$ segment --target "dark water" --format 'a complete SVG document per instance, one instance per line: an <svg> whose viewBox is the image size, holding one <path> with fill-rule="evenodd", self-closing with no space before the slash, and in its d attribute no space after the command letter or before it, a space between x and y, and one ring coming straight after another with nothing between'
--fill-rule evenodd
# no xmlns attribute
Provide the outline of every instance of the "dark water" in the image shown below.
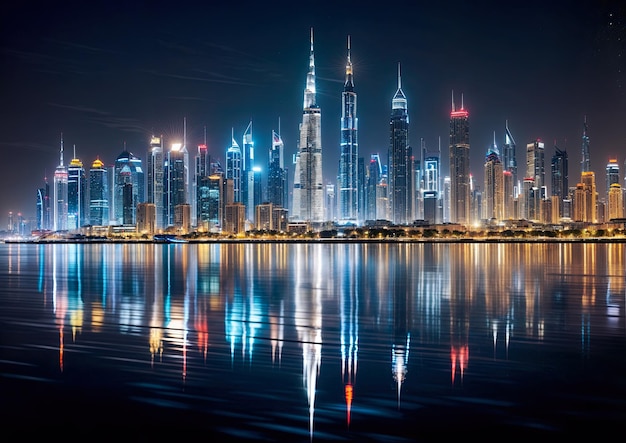
<svg viewBox="0 0 626 443"><path fill-rule="evenodd" d="M626 417L625 244L316 244L134 244L0 245L0 380L3 427L29 433L55 429L67 437L81 431L80 438L132 434L168 438L167 429L186 436L221 436L229 440L306 441L436 441L451 435L497 440L521 437L623 433Z"/></svg>

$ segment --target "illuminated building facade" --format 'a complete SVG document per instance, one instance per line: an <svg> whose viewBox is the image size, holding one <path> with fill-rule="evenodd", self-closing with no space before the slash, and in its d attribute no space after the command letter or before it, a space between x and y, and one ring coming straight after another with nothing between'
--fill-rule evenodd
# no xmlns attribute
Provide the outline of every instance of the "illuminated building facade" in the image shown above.
<svg viewBox="0 0 626 443"><path fill-rule="evenodd" d="M516 143L508 126L508 119L505 123L505 140L502 148L501 159L503 167L503 171L508 171L511 173L514 186L518 186L518 178L516 154ZM514 191L513 198L517 198L517 192Z"/></svg>
<svg viewBox="0 0 626 443"><path fill-rule="evenodd" d="M545 186L545 143L538 139L527 144L526 153L526 178L532 178L534 181L534 186L540 189Z"/></svg>
<svg viewBox="0 0 626 443"><path fill-rule="evenodd" d="M370 154L370 160L367 171L366 180L365 214L364 215L366 220L375 220L377 216L377 188L380 182L382 175L382 165L378 154Z"/></svg>
<svg viewBox="0 0 626 443"><path fill-rule="evenodd" d="M197 225L199 229L208 232L219 232L223 224L224 197L225 191L225 181L222 173L216 173L209 176L202 177L199 181L197 192L198 198L198 216Z"/></svg>
<svg viewBox="0 0 626 443"><path fill-rule="evenodd" d="M284 164L284 144L279 133L272 131L272 144L269 154L267 200L274 205L279 207L288 208L287 189L287 173Z"/></svg>
<svg viewBox="0 0 626 443"><path fill-rule="evenodd" d="M452 99L452 108L450 118L450 143L449 147L450 161L450 222L467 226L471 223L470 206L470 150L469 127L469 112L464 108L463 99L460 110L456 110L454 99Z"/></svg>
<svg viewBox="0 0 626 443"><path fill-rule="evenodd" d="M68 172L68 229L72 230L77 229L87 223L85 207L86 197L86 181L85 170L81 161L77 158L74 151L74 156L67 168Z"/></svg>
<svg viewBox="0 0 626 443"><path fill-rule="evenodd" d="M243 135L242 146L243 147L241 168L242 170L241 191L242 201L246 207L246 218L253 221L255 213L255 197L254 188L255 184L254 167L254 143L252 135L252 121L250 121Z"/></svg>
<svg viewBox="0 0 626 443"><path fill-rule="evenodd" d="M350 55L350 37L348 37L348 48L345 81L342 96L342 103L339 168L338 179L338 219L340 223L351 222L356 222L358 218L358 177L357 173L358 159L358 128L357 105L357 95L354 90L353 75L353 68Z"/></svg>
<svg viewBox="0 0 626 443"><path fill-rule="evenodd" d="M592 171L586 171L581 174L581 182L583 186L585 205L584 213L582 221L591 223L595 223L597 219L597 213L596 209L597 203L597 193L595 179L595 173Z"/></svg>
<svg viewBox="0 0 626 443"><path fill-rule="evenodd" d="M586 116L585 115L583 124L582 145L581 173L590 171L590 157L589 152L590 140L588 134L588 128Z"/></svg>
<svg viewBox="0 0 626 443"><path fill-rule="evenodd" d="M610 187L608 194L608 220L610 220L624 217L622 190L620 183L613 183Z"/></svg>
<svg viewBox="0 0 626 443"><path fill-rule="evenodd" d="M234 132L231 141L231 146L228 148L226 158L226 179L232 180L233 188L233 193L234 202L242 202L242 194L241 190L242 184L242 156L240 147L234 138Z"/></svg>
<svg viewBox="0 0 626 443"><path fill-rule="evenodd" d="M89 173L89 216L90 224L96 226L104 226L109 224L109 202L108 198L109 194L108 185L108 171L104 164L100 159L96 159L92 164Z"/></svg>
<svg viewBox="0 0 626 443"><path fill-rule="evenodd" d="M146 202L155 204L156 222L156 227L160 229L168 225L164 214L164 187L165 183L164 168L164 164L163 137L151 136L150 145L147 157L146 186Z"/></svg>
<svg viewBox="0 0 626 443"><path fill-rule="evenodd" d="M501 222L504 218L504 178L502 161L500 161L498 148L495 142L495 132L494 134L494 143L488 150L485 160L484 169L484 184L483 207L484 218L488 220L493 219Z"/></svg>
<svg viewBox="0 0 626 443"><path fill-rule="evenodd" d="M165 199L164 210L166 214L167 222L165 226L175 226L175 208L179 205L188 203L186 189L185 185L186 181L185 154L180 143L174 143L169 150L165 164L164 171L167 178L165 188Z"/></svg>
<svg viewBox="0 0 626 443"><path fill-rule="evenodd" d="M36 223L37 229L42 230L51 230L52 226L50 216L50 187L47 178L44 182L44 186L37 189L36 210L36 215L37 219Z"/></svg>
<svg viewBox="0 0 626 443"><path fill-rule="evenodd" d="M114 224L135 224L135 213L137 204L144 201L144 174L141 159L126 149L117 157L114 167Z"/></svg>
<svg viewBox="0 0 626 443"><path fill-rule="evenodd" d="M309 68L306 80L306 87L304 93L302 122L300 126L300 136L295 169L293 196L292 218L297 221L318 223L324 221L324 192L322 162L321 117L321 111L316 101L316 90L313 42L313 30L311 29Z"/></svg>
<svg viewBox="0 0 626 443"><path fill-rule="evenodd" d="M558 211L560 215L564 214L563 202L567 199L569 194L568 171L568 155L566 150L562 150L555 146L555 153L552 157L551 162L551 196L557 197L559 202ZM553 206L553 213L556 209Z"/></svg>
<svg viewBox="0 0 626 443"><path fill-rule="evenodd" d="M610 159L606 167L606 189L607 195L610 190L613 184L620 184L620 174L619 165L617 159Z"/></svg>
<svg viewBox="0 0 626 443"><path fill-rule="evenodd" d="M413 200L414 195L413 182L413 157L408 137L409 133L409 121L407 99L401 87L401 81L400 64L398 64L398 88L392 99L392 109L390 121L390 144L388 156L388 191L391 221L396 224L407 224L413 221Z"/></svg>
<svg viewBox="0 0 626 443"><path fill-rule="evenodd" d="M63 231L68 229L68 172L66 167L63 162L63 139L61 135L60 162L55 170L53 186L53 202L54 206L53 211L53 231Z"/></svg>

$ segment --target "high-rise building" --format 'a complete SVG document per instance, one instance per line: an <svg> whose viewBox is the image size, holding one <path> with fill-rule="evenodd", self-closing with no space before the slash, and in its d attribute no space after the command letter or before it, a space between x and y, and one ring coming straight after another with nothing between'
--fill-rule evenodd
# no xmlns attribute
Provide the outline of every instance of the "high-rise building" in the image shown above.
<svg viewBox="0 0 626 443"><path fill-rule="evenodd" d="M200 200L201 200L199 192L203 178L204 178L210 175L210 169L211 159L208 153L208 148L206 142L206 128L205 131L205 143L198 145L194 163L194 177L192 183L192 200L194 204L192 206L192 218L193 226L202 227L202 212Z"/></svg>
<svg viewBox="0 0 626 443"><path fill-rule="evenodd" d="M350 38L348 35L347 59L344 89L342 95L341 128L340 141L340 154L338 180L338 219L340 223L355 223L358 218L358 177L357 173L358 145L357 95L354 90L353 75L353 67L350 55Z"/></svg>
<svg viewBox="0 0 626 443"><path fill-rule="evenodd" d="M287 207L287 200L286 171L284 167L284 144L279 134L272 130L272 144L269 152L268 181L267 192L268 196L267 200L275 206L285 208Z"/></svg>
<svg viewBox="0 0 626 443"><path fill-rule="evenodd" d="M96 226L104 226L109 224L109 206L108 175L108 171L103 162L98 157L92 164L89 173L89 216L90 224Z"/></svg>
<svg viewBox="0 0 626 443"><path fill-rule="evenodd" d="M607 196L613 184L620 184L620 174L619 165L617 159L610 159L606 167L606 188Z"/></svg>
<svg viewBox="0 0 626 443"><path fill-rule="evenodd" d="M590 141L588 133L587 119L585 115L583 124L582 147L581 172L587 172L591 171L590 166L590 158L589 149Z"/></svg>
<svg viewBox="0 0 626 443"><path fill-rule="evenodd" d="M509 171L512 175L513 182L514 186L518 186L518 178L516 154L516 143L514 139L508 126L508 119L505 122L505 140L502 149L502 157L501 159L503 167L503 171ZM514 193L514 198L517 198L518 191Z"/></svg>
<svg viewBox="0 0 626 443"><path fill-rule="evenodd" d="M504 219L509 220L517 217L515 210L515 203L516 199L515 194L515 186L514 184L513 173L507 170L503 172L504 201Z"/></svg>
<svg viewBox="0 0 626 443"><path fill-rule="evenodd" d="M50 209L50 187L46 177L43 187L37 189L36 215L37 219L36 225L38 230L48 230L52 229Z"/></svg>
<svg viewBox="0 0 626 443"><path fill-rule="evenodd" d="M228 148L226 158L226 179L232 180L233 186L234 197L234 202L238 203L242 203L242 155L240 147L234 137L234 129L231 138L231 146Z"/></svg>
<svg viewBox="0 0 626 443"><path fill-rule="evenodd" d="M68 229L68 172L66 167L63 162L63 137L61 134L60 155L60 162L55 170L53 188L53 202L54 206L53 217L53 231L63 231Z"/></svg>
<svg viewBox="0 0 626 443"><path fill-rule="evenodd" d="M595 173L592 171L586 171L581 174L581 181L583 188L585 203L583 217L582 221L591 223L595 223L597 219L596 202L597 204L597 193L595 179Z"/></svg>
<svg viewBox="0 0 626 443"><path fill-rule="evenodd" d="M185 184L187 180L186 176L187 170L185 167L185 152L181 143L174 143L170 148L165 166L165 172L167 173L166 194L166 198L167 226L174 226L175 222L175 215L176 207L184 204L188 204Z"/></svg>
<svg viewBox="0 0 626 443"><path fill-rule="evenodd" d="M241 188L242 201L246 207L246 220L253 220L255 215L254 188L254 143L252 133L252 121L250 121L243 135L242 149L242 190Z"/></svg>
<svg viewBox="0 0 626 443"><path fill-rule="evenodd" d="M313 32L311 28L309 67L304 93L302 122L300 126L300 136L295 169L293 197L292 219L301 221L319 223L324 220L324 192L322 162L321 117L321 111L316 100L316 90L313 39Z"/></svg>
<svg viewBox="0 0 626 443"><path fill-rule="evenodd" d="M337 221L336 208L336 188L334 184L328 183L325 188L325 199L326 203L325 206L327 212L324 219L331 221Z"/></svg>
<svg viewBox="0 0 626 443"><path fill-rule="evenodd" d="M76 156L74 145L74 156L70 162L67 169L68 173L68 229L72 230L80 228L86 223L86 213L85 209L86 195L86 179L83 164Z"/></svg>
<svg viewBox="0 0 626 443"><path fill-rule="evenodd" d="M377 216L377 188L382 176L382 166L379 154L370 154L370 160L367 172L366 185L366 189L365 220L375 220Z"/></svg>
<svg viewBox="0 0 626 443"><path fill-rule="evenodd" d="M114 167L114 224L135 224L135 214L137 204L144 201L144 174L141 159L127 150L125 145L123 152L117 157Z"/></svg>
<svg viewBox="0 0 626 443"><path fill-rule="evenodd" d="M137 211L136 215L137 221L137 232L141 234L146 234L153 235L156 231L156 205L153 203L139 203L137 206Z"/></svg>
<svg viewBox="0 0 626 443"><path fill-rule="evenodd" d="M167 221L164 215L164 190L165 184L164 167L165 163L164 159L163 142L163 137L158 137L153 135L150 141L150 145L147 157L146 202L155 204L156 224L156 229L161 229L167 226Z"/></svg>
<svg viewBox="0 0 626 443"><path fill-rule="evenodd" d="M502 162L500 161L499 154L495 139L495 131L493 144L487 151L484 167L484 181L483 204L484 218L488 220L493 219L500 221L504 219L504 174Z"/></svg>
<svg viewBox="0 0 626 443"><path fill-rule="evenodd" d="M413 180L413 157L411 148L409 144L409 121L407 99L401 87L401 78L400 65L398 62L398 88L392 99L392 109L390 121L390 143L388 156L389 200L391 221L396 224L407 224L413 221L413 200L414 195Z"/></svg>
<svg viewBox="0 0 626 443"><path fill-rule="evenodd" d="M534 186L541 189L546 185L545 180L545 146L544 142L538 139L527 144L526 155L526 178L532 178L534 181ZM544 199L546 196L542 196Z"/></svg>
<svg viewBox="0 0 626 443"><path fill-rule="evenodd" d="M612 183L609 189L608 196L608 220L616 219L624 217L622 190L620 183Z"/></svg>
<svg viewBox="0 0 626 443"><path fill-rule="evenodd" d="M565 200L568 198L569 194L568 171L568 158L567 151L559 149L555 144L555 153L551 160L551 196L555 196L558 197L559 204L558 209L558 213L562 216L564 213L564 209L563 205ZM555 212L557 208L553 207L553 212Z"/></svg>
<svg viewBox="0 0 626 443"><path fill-rule="evenodd" d="M223 225L223 217L225 204L224 202L225 194L224 177L222 173L215 173L208 176L202 177L198 184L198 220L197 224L198 228L207 232L219 232Z"/></svg>
<svg viewBox="0 0 626 443"><path fill-rule="evenodd" d="M442 219L443 223L451 223L451 180L450 176L445 176L443 180L442 199L441 197L442 203Z"/></svg>
<svg viewBox="0 0 626 443"><path fill-rule="evenodd" d="M450 222L468 226L471 223L470 204L471 193L470 188L470 150L469 127L469 113L464 107L463 99L462 98L460 110L456 110L453 95L452 98L452 108L450 118L450 212Z"/></svg>

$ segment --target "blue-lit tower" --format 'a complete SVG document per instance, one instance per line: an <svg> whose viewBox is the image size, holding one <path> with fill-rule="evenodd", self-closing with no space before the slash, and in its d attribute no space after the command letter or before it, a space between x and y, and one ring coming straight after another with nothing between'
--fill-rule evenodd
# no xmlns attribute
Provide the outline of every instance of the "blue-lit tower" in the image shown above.
<svg viewBox="0 0 626 443"><path fill-rule="evenodd" d="M231 136L231 146L228 148L226 158L226 180L232 180L233 186L233 194L234 198L233 201L237 203L242 201L242 194L241 190L242 186L242 156L240 147L234 137L234 129Z"/></svg>
<svg viewBox="0 0 626 443"><path fill-rule="evenodd" d="M242 181L241 185L242 201L246 207L246 218L253 221L255 212L254 189L254 167L254 144L252 132L252 121L250 121L243 135L242 152Z"/></svg>
<svg viewBox="0 0 626 443"><path fill-rule="evenodd" d="M503 169L503 171L508 171L512 174L512 178L514 186L518 186L517 164L516 155L516 143L514 139L508 126L508 119L505 122L505 138L504 143L502 147L501 158Z"/></svg>
<svg viewBox="0 0 626 443"><path fill-rule="evenodd" d="M92 164L89 173L89 216L90 224L96 226L104 226L109 224L108 171L103 162L98 157Z"/></svg>
<svg viewBox="0 0 626 443"><path fill-rule="evenodd" d="M287 200L286 171L284 167L284 144L279 132L272 131L272 143L269 154L268 176L267 201L278 207L288 208Z"/></svg>
<svg viewBox="0 0 626 443"><path fill-rule="evenodd" d="M86 193L86 181L85 170L82 161L76 157L74 145L74 156L70 162L67 169L68 173L68 230L78 229L86 223L86 213L85 209Z"/></svg>
<svg viewBox="0 0 626 443"><path fill-rule="evenodd" d="M338 210L339 208L338 219L340 223L356 222L358 217L358 177L357 173L358 151L358 128L357 105L357 96L354 90L353 75L353 67L350 54L350 39L348 35L346 72L342 101L340 153L338 180Z"/></svg>
<svg viewBox="0 0 626 443"><path fill-rule="evenodd" d="M155 204L156 228L161 229L167 226L167 221L164 215L164 201L165 180L164 169L165 163L163 147L163 137L158 137L153 135L150 141L150 145L147 157L146 186L146 202Z"/></svg>
<svg viewBox="0 0 626 443"><path fill-rule="evenodd" d="M144 202L144 174L141 159L130 152L124 145L124 151L117 157L114 167L114 188L113 192L114 198L114 223L120 225L130 225L135 223L136 207L138 203Z"/></svg>
<svg viewBox="0 0 626 443"><path fill-rule="evenodd" d="M412 151L408 141L409 121L406 97L401 87L400 63L398 63L398 88L392 100L392 110L390 122L390 144L388 156L389 191L389 201L391 221L396 224L406 224L412 222L413 218L413 160Z"/></svg>

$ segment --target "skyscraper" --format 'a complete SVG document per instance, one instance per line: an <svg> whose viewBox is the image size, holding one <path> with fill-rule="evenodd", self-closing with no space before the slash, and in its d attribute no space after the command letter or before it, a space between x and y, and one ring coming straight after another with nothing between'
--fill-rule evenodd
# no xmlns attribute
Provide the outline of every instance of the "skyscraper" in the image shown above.
<svg viewBox="0 0 626 443"><path fill-rule="evenodd" d="M591 171L590 167L590 163L589 148L590 142L588 134L588 129L586 116L585 115L583 125L582 148L581 172L587 172Z"/></svg>
<svg viewBox="0 0 626 443"><path fill-rule="evenodd" d="M50 187L46 177L44 180L44 184L42 188L38 188L37 193L36 215L37 217L37 229L44 230L49 230L52 228L50 218Z"/></svg>
<svg viewBox="0 0 626 443"><path fill-rule="evenodd" d="M252 133L252 121L250 121L243 135L242 152L242 190L242 201L246 207L246 220L253 220L255 215L254 192L254 143Z"/></svg>
<svg viewBox="0 0 626 443"><path fill-rule="evenodd" d="M146 202L155 204L156 224L156 228L161 229L167 225L164 215L164 166L163 137L152 136L147 157L147 177L146 181L147 189Z"/></svg>
<svg viewBox="0 0 626 443"><path fill-rule="evenodd" d="M367 172L366 189L365 220L376 220L377 214L377 188L382 176L382 166L379 154L370 154L370 160Z"/></svg>
<svg viewBox="0 0 626 443"><path fill-rule="evenodd" d="M167 215L167 226L174 226L175 221L176 207L180 205L188 204L186 189L185 185L186 181L185 154L182 143L173 143L169 151L165 169L167 173L166 196L167 203L166 207Z"/></svg>
<svg viewBox="0 0 626 443"><path fill-rule="evenodd" d="M470 214L470 151L469 128L469 112L464 108L463 97L460 110L456 110L453 95L452 97L452 108L450 116L450 210L450 222L465 225L469 225L471 221Z"/></svg>
<svg viewBox="0 0 626 443"><path fill-rule="evenodd" d="M309 66L304 93L302 122L300 126L300 136L295 171L298 177L294 177L294 192L292 215L293 219L303 221L318 223L324 221L324 192L322 162L321 124L321 111L316 101L315 69L313 45L313 29L311 29Z"/></svg>
<svg viewBox="0 0 626 443"><path fill-rule="evenodd" d="M109 221L108 182L108 172L103 162L98 157L92 164L89 173L89 219L91 225L100 226L108 225Z"/></svg>
<svg viewBox="0 0 626 443"><path fill-rule="evenodd" d="M504 219L504 174L502 162L500 161L499 154L495 139L495 131L494 134L494 141L487 151L484 168L484 185L483 202L484 218L488 220L493 219L500 221Z"/></svg>
<svg viewBox="0 0 626 443"><path fill-rule="evenodd" d="M350 55L350 39L348 35L347 54L347 59L344 89L342 96L341 131L340 146L340 155L338 181L338 210L338 219L340 223L350 222L355 223L358 217L358 192L357 188L358 182L357 168L358 150L358 128L357 105L357 96L354 90L353 75L353 68Z"/></svg>
<svg viewBox="0 0 626 443"><path fill-rule="evenodd" d="M242 203L242 194L241 190L242 186L242 155L240 147L234 137L234 129L231 135L231 146L228 148L226 158L226 180L232 180L234 196L233 197L235 203Z"/></svg>
<svg viewBox="0 0 626 443"><path fill-rule="evenodd" d="M201 208L201 204L200 188L204 178L210 176L210 166L211 160L208 154L208 149L206 141L206 127L205 130L205 139L203 144L198 145L197 152L194 163L194 178L192 182L192 199L194 203L192 206L192 210L196 216L192 216L192 221L194 226L203 227L202 219L203 209Z"/></svg>
<svg viewBox="0 0 626 443"><path fill-rule="evenodd" d="M412 164L413 158L411 148L408 141L409 121L406 97L401 87L401 80L400 63L398 63L398 88L392 99L392 109L390 121L390 144L388 158L389 190L389 200L391 221L396 224L406 224L413 221L413 169Z"/></svg>
<svg viewBox="0 0 626 443"><path fill-rule="evenodd" d="M268 201L277 207L287 208L287 203L286 172L284 166L284 144L279 134L272 130L272 142L269 154L268 177L268 188L267 186Z"/></svg>
<svg viewBox="0 0 626 443"><path fill-rule="evenodd" d="M505 122L505 141L502 148L502 157L501 159L503 167L503 171L507 171L511 172L514 186L518 186L517 162L516 159L516 144L508 126L508 119ZM517 197L516 195L513 197Z"/></svg>
<svg viewBox="0 0 626 443"><path fill-rule="evenodd" d="M606 191L607 195L613 184L620 184L620 174L619 165L617 159L609 159L606 168Z"/></svg>
<svg viewBox="0 0 626 443"><path fill-rule="evenodd" d="M557 196L559 205L558 212L562 217L564 213L563 201L568 198L569 191L568 174L568 156L565 149L561 150L555 144L555 153L551 160L551 196ZM553 206L553 211L557 210Z"/></svg>
<svg viewBox="0 0 626 443"><path fill-rule="evenodd" d="M86 213L85 209L86 195L86 179L83 164L76 156L74 145L74 155L67 169L68 173L68 230L77 229L84 225L86 221Z"/></svg>
<svg viewBox="0 0 626 443"><path fill-rule="evenodd" d="M527 164L526 167L526 178L534 178L534 186L540 189L546 185L545 180L545 146L544 142L538 139L527 144L526 155ZM546 196L542 196L543 199Z"/></svg>
<svg viewBox="0 0 626 443"><path fill-rule="evenodd" d="M137 204L144 201L144 174L141 159L128 151L125 145L123 152L117 157L114 167L114 223L123 225L126 218L127 224L134 224L136 208Z"/></svg>
<svg viewBox="0 0 626 443"><path fill-rule="evenodd" d="M53 231L62 231L68 229L68 172L66 167L63 162L63 137L61 134L60 153L60 162L56 169L54 174L53 197L54 204L53 227Z"/></svg>

